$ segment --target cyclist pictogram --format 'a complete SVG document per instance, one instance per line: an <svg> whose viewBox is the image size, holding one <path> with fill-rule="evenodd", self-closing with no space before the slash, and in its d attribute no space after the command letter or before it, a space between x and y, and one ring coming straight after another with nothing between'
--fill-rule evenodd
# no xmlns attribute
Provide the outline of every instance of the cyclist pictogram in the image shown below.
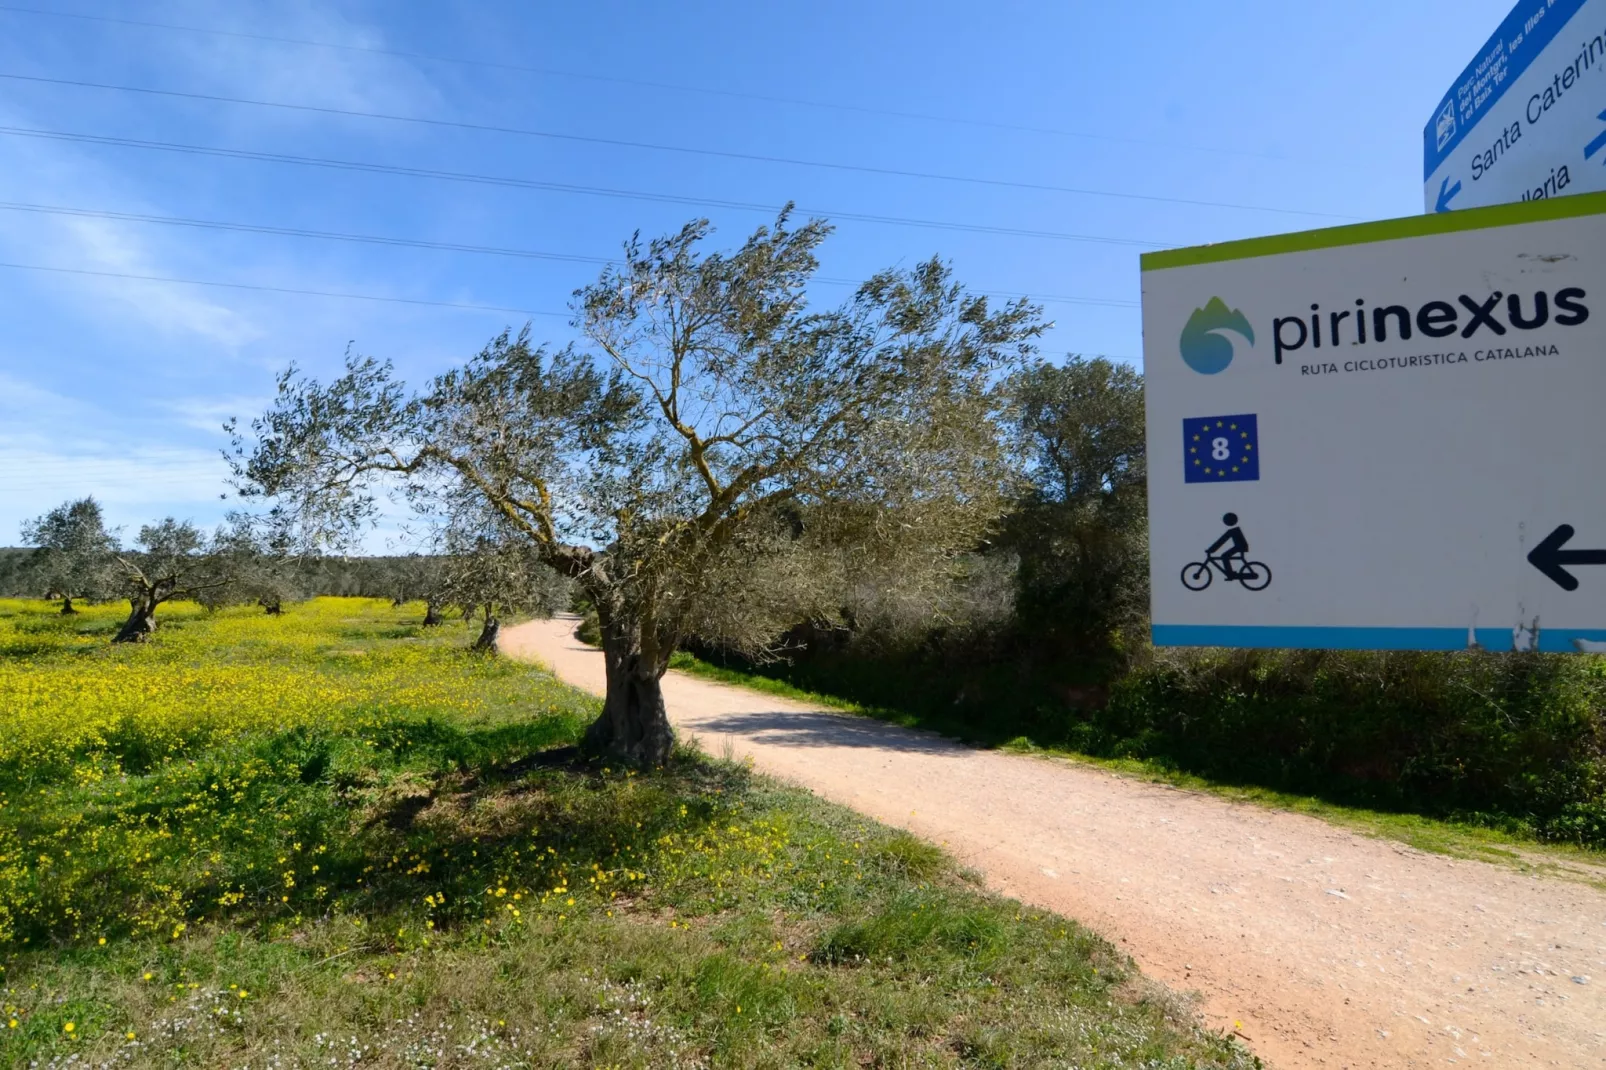
<svg viewBox="0 0 1606 1070"><path fill-rule="evenodd" d="M1260 591L1271 583L1271 571L1265 564L1247 559L1249 544L1240 527L1237 514L1228 512L1222 519L1228 530L1207 549L1204 561L1191 563L1182 570L1181 578L1184 586L1193 591L1201 591L1209 587L1217 571L1228 581L1237 581L1248 591Z"/></svg>

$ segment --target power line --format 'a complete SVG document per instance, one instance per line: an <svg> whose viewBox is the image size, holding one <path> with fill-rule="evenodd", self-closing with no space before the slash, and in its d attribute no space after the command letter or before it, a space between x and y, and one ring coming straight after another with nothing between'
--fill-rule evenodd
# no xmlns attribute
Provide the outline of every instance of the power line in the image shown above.
<svg viewBox="0 0 1606 1070"><path fill-rule="evenodd" d="M144 478L138 473L126 472L103 475L81 473L73 471L65 472L56 478L26 482L10 482L0 481L0 489L13 492L48 490L70 485L111 486L115 482L142 487L193 488L196 484L215 483L223 484L227 472L219 471L197 474L192 478L174 478L166 475ZM218 491L208 491L209 495L215 499Z"/></svg>
<svg viewBox="0 0 1606 1070"><path fill-rule="evenodd" d="M140 481L136 486L141 491L159 491L163 494L191 489L187 484L157 481L153 482ZM193 493L185 494L175 494L171 497L158 497L151 500L158 502L180 502L219 501L218 491L205 491L204 498ZM63 484L6 485L0 488L12 493L26 494L58 490ZM87 489L104 491L108 489L105 484L87 480Z"/></svg>
<svg viewBox="0 0 1606 1070"><path fill-rule="evenodd" d="M223 465L202 469L187 469L157 466L106 467L76 466L64 466L47 473L28 473L19 480L0 479L0 486L49 485L72 479L89 480L106 480L145 477L160 479L175 483L192 480L208 480L227 470ZM219 431L223 427L220 420Z"/></svg>
<svg viewBox="0 0 1606 1070"><path fill-rule="evenodd" d="M23 270L96 277L267 292L292 295L403 304L454 309L570 319L574 313L545 311L508 307L283 287L212 280L193 279L7 262L0 262L0 269ZM1136 303L1097 299L1060 298L1056 300L1076 303L1106 305L1114 307L1136 307ZM832 283L858 285L849 280L821 279ZM985 292L985 296L1002 296L1011 297L1016 295Z"/></svg>
<svg viewBox="0 0 1606 1070"><path fill-rule="evenodd" d="M192 472L175 476L169 472L92 472L64 471L58 476L45 479L24 480L24 482L6 482L0 479L0 488L7 490L45 490L67 484L96 484L107 485L121 482L149 487L176 487L222 481L228 474L225 468L207 472Z"/></svg>
<svg viewBox="0 0 1606 1070"><path fill-rule="evenodd" d="M130 213L18 202L0 202L0 210L124 221L259 234L458 252L602 265L616 262L607 258L510 248L314 230L136 213Z"/></svg>
<svg viewBox="0 0 1606 1070"><path fill-rule="evenodd" d="M170 479L210 476L227 468L219 452L215 456L216 463L205 466L165 463L119 462L106 457L85 457L82 463L55 463L17 475L20 481L47 480L65 476L81 476L87 478L105 478L123 475L149 474Z"/></svg>
<svg viewBox="0 0 1606 1070"><path fill-rule="evenodd" d="M188 468L177 465L108 464L104 458L88 458L83 465L59 464L19 474L19 479L0 477L0 488L13 489L61 486L63 482L80 481L101 482L138 479L141 484L159 482L174 486L214 480L227 469L222 465Z"/></svg>
<svg viewBox="0 0 1606 1070"><path fill-rule="evenodd" d="M29 466L26 472L16 469L0 474L0 478L11 475L30 477L56 471L81 471L104 474L137 468L151 470L164 469L170 471L198 471L213 467L223 458L210 447L200 451L169 449L160 453L110 456L94 454L51 454L47 460L41 460L39 452L26 449L0 447L0 458L24 457L30 459L10 462Z"/></svg>
<svg viewBox="0 0 1606 1070"><path fill-rule="evenodd" d="M0 262L0 268L176 284L214 287L295 295L402 304L571 319L572 313L530 310L526 309L409 298L335 292L210 280L203 280L4 262Z"/></svg>
<svg viewBox="0 0 1606 1070"><path fill-rule="evenodd" d="M222 466L191 470L145 466L102 468L64 466L50 474L29 473L20 481L0 479L0 485L9 487L57 484L62 481L72 479L91 480L105 480L149 476L175 482L192 479L201 480L214 478L219 472L226 471Z"/></svg>
<svg viewBox="0 0 1606 1070"><path fill-rule="evenodd" d="M813 160L618 139L469 122L208 94L0 72L0 79L25 82L285 110L324 115L395 122L434 127L547 139L594 145L800 167L982 186L1158 203L1349 220L1355 217L1333 213L1076 187Z"/></svg>
<svg viewBox="0 0 1606 1070"><path fill-rule="evenodd" d="M1288 157L1217 146L1209 146L1091 133L980 119L829 102L683 84L661 82L551 68L445 56L410 51L148 21L38 9L0 3L0 11L145 28L185 32L465 66L583 80L657 90L665 90L837 111L1073 138L1120 144L1157 146L1188 151L1283 161Z"/></svg>
<svg viewBox="0 0 1606 1070"><path fill-rule="evenodd" d="M620 262L610 258L448 242L439 242L383 236L321 231L137 213L128 213L60 206L0 201L0 210L124 221L236 232L457 252L560 261L604 266ZM1021 294L995 290L970 290L974 294L998 297L1030 296L1032 300L1081 305L1120 307L1137 307L1137 301L1048 294ZM819 276L812 281L836 285L859 286L862 280Z"/></svg>
<svg viewBox="0 0 1606 1070"><path fill-rule="evenodd" d="M782 209L780 205L694 197L622 189L334 159L38 129L0 126L0 134L24 137L283 164L564 193L755 212L773 215ZM798 207L797 212L832 219L962 232L1015 236L1143 248L1165 248L1165 244L1142 240L952 222Z"/></svg>

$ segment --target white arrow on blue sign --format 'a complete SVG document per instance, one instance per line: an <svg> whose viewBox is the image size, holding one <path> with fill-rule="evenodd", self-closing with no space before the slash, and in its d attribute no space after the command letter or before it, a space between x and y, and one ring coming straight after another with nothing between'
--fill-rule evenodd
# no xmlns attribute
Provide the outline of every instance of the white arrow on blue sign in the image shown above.
<svg viewBox="0 0 1606 1070"><path fill-rule="evenodd" d="M1606 0L1521 0L1437 106L1424 131L1425 210L1431 213L1606 190L1606 59Z"/></svg>

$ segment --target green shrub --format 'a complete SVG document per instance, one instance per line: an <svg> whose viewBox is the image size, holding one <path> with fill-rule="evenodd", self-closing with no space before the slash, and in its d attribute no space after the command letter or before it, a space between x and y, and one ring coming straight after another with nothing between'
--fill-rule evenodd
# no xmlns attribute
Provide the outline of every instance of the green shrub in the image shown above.
<svg viewBox="0 0 1606 1070"><path fill-rule="evenodd" d="M599 620L594 610L589 610L584 614L575 634L576 638L581 642L593 646L601 646L601 636Z"/></svg>
<svg viewBox="0 0 1606 1070"><path fill-rule="evenodd" d="M1606 846L1606 666L1594 657L1536 654L1292 651L1186 651L1161 654L1116 682L1103 708L1067 718L1066 741L1091 753L1165 760L1193 773L1293 790L1319 790L1366 802L1530 827L1540 837Z"/></svg>
<svg viewBox="0 0 1606 1070"><path fill-rule="evenodd" d="M1108 661L1084 662L1025 646L967 647L940 644L895 650L853 644L797 653L792 661L754 667L712 652L726 666L763 674L810 692L846 699L879 716L993 746L1016 740L1103 757L1144 759L1171 769L1221 781L1320 796L1341 803L1451 817L1562 842L1606 848L1606 659L1584 655L1395 652L1168 650L1138 649L1127 667L1110 675Z"/></svg>

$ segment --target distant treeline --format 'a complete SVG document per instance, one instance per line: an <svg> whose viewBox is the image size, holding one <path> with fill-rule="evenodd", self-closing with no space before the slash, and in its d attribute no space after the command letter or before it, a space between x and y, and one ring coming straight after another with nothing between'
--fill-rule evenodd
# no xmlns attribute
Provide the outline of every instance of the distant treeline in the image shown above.
<svg viewBox="0 0 1606 1070"><path fill-rule="evenodd" d="M374 556L370 557L325 557L301 559L296 565L297 585L305 596L394 597L407 586L406 569L418 559L404 556ZM43 597L48 593L40 588L37 572L30 567L35 550L27 547L0 547L0 597L25 598Z"/></svg>
<svg viewBox="0 0 1606 1070"><path fill-rule="evenodd" d="M34 551L30 548L0 547L0 597L22 597L37 596L39 592L32 590L33 584L30 577L26 575L26 565Z"/></svg>

